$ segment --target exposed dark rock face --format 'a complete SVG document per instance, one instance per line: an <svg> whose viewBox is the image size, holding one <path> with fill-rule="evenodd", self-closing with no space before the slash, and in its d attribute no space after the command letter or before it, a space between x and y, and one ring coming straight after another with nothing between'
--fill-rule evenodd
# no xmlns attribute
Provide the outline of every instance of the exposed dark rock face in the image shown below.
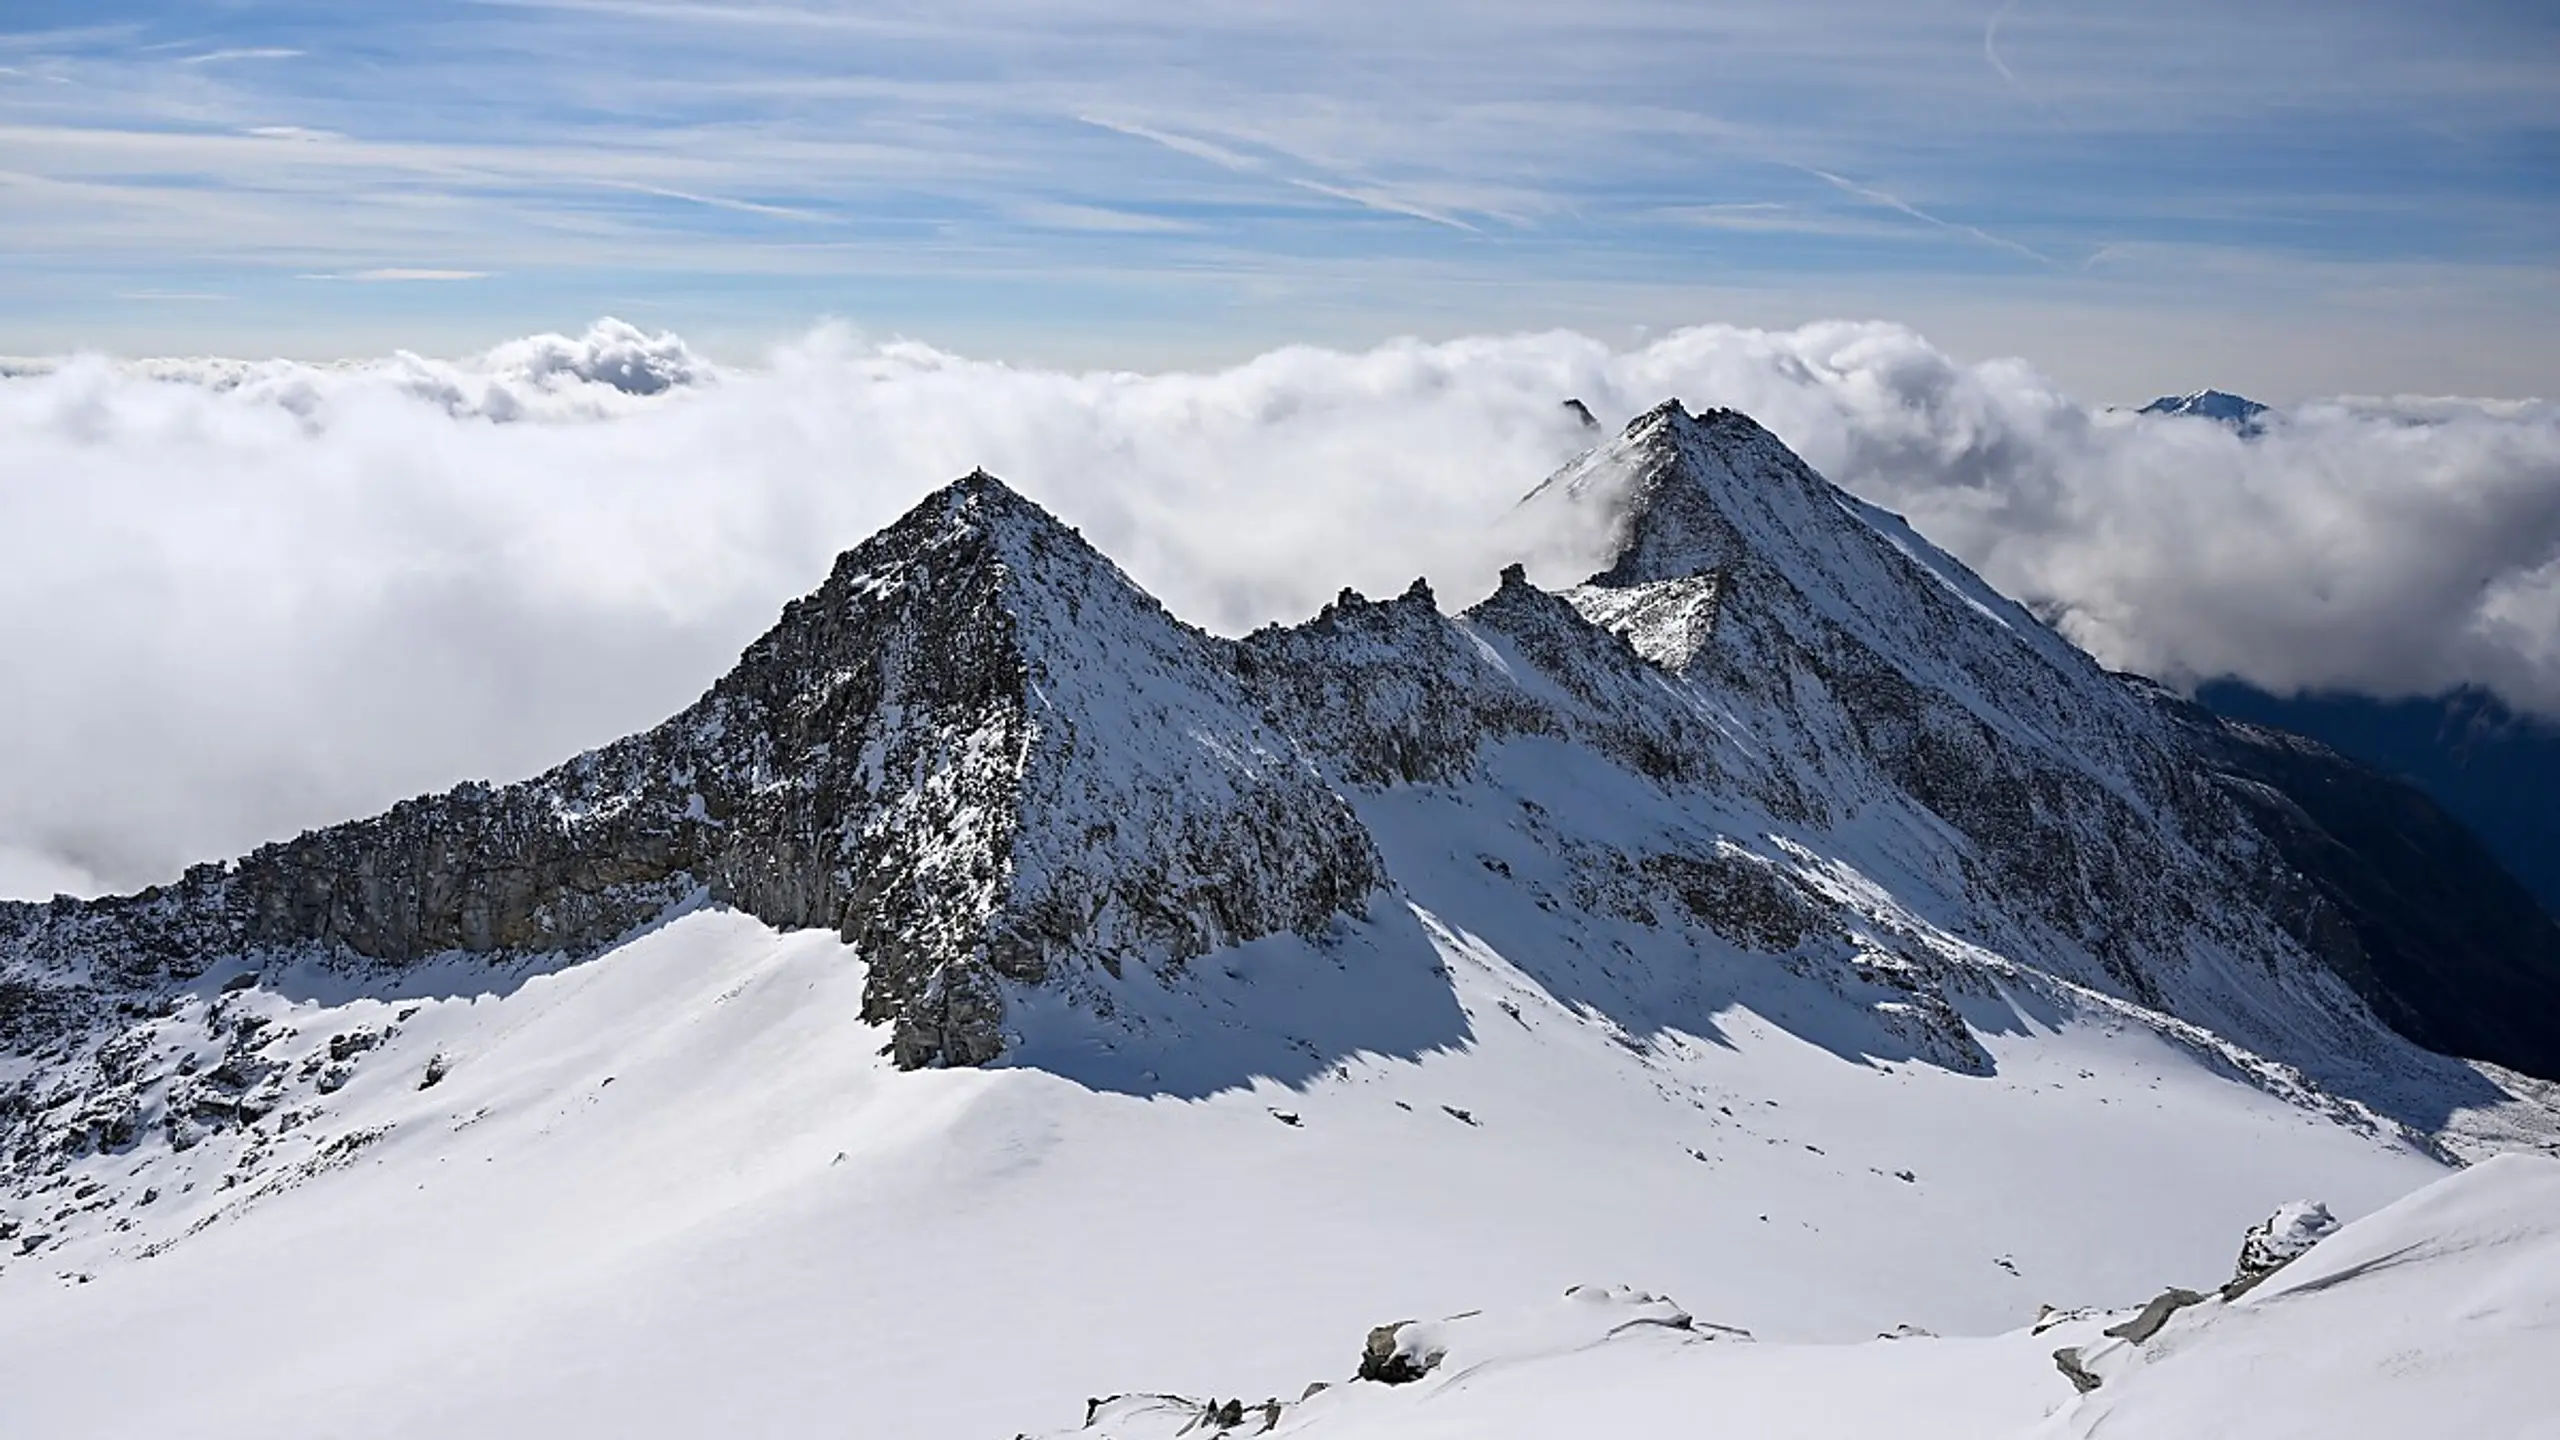
<svg viewBox="0 0 2560 1440"><path fill-rule="evenodd" d="M1373 1327L1368 1333L1356 1375L1356 1379L1391 1385L1407 1384L1421 1379L1433 1369L1442 1357L1437 1352L1425 1351L1417 1353L1404 1349L1399 1340L1401 1330L1415 1322L1403 1321Z"/></svg>
<svg viewBox="0 0 2560 1440"><path fill-rule="evenodd" d="M2239 1252L2232 1277L2219 1291L2225 1300L2240 1298L2342 1227L2325 1206L2314 1202L2298 1202L2282 1207L2247 1233Z"/></svg>
<svg viewBox="0 0 2560 1440"><path fill-rule="evenodd" d="M1513 735L1564 735L1565 717L1512 684L1500 683L1472 642L1439 611L1429 589L1419 582L1398 599L1377 603L1349 590L1303 625L1264 627L1240 642L1235 665L1272 722L1300 738L1342 782L1355 786L1455 781L1472 772L1483 743Z"/></svg>
<svg viewBox="0 0 2560 1440"><path fill-rule="evenodd" d="M2176 1311L2201 1303L2207 1298L2201 1293L2173 1286L2152 1299L2132 1318L2104 1330L2102 1334L2138 1345L2148 1340L2162 1328Z"/></svg>
<svg viewBox="0 0 2560 1440"><path fill-rule="evenodd" d="M779 926L835 928L870 959L869 1018L892 1023L901 1064L983 1063L1002 1049L1000 978L1041 984L1063 963L1168 964L1280 929L1315 930L1362 907L1380 872L1366 833L1288 739L1252 721L1225 645L1177 622L1075 533L980 473L946 489L841 560L703 699L664 725L507 788L473 784L190 872L177 885L94 903L0 906L0 947L32 975L0 984L0 1031L42 1029L97 1010L97 996L197 973L214 958L264 949L312 949L398 965L446 951L512 955L597 950L697 891Z"/></svg>
<svg viewBox="0 0 2560 1440"><path fill-rule="evenodd" d="M1713 854L1702 857L1666 854L1645 857L1642 868L1669 884L1693 915L1737 944L1766 953L1785 955L1816 936L1837 937L1838 931L1819 904L1803 892L1793 880L1768 863L1736 854Z"/></svg>
<svg viewBox="0 0 2560 1440"><path fill-rule="evenodd" d="M2103 1382L2101 1377L2091 1372L2082 1364L2078 1347L2063 1347L2053 1352L2053 1357L2059 1370L2069 1379L2077 1392L2085 1394L2097 1389Z"/></svg>

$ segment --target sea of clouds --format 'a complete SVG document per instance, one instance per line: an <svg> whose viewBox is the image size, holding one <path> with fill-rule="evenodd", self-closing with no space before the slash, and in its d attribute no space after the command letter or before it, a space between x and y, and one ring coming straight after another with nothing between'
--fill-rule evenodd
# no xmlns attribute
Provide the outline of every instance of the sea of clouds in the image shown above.
<svg viewBox="0 0 2560 1440"><path fill-rule="evenodd" d="M937 485L982 465L1060 513L1183 616L1225 633L1307 615L1344 585L1390 594L1423 573L1452 608L1486 591L1517 540L1496 524L1517 497L1593 438L1559 403L1578 396L1611 427L1665 397L1750 411L1834 479L1911 521L2109 663L2182 682L2229 673L2268 687L2421 694L2475 682L2541 714L2560 715L2560 406L2538 401L2346 399L2293 406L2251 439L2206 421L2136 416L2069 397L2023 362L1962 363L1890 323L1824 323L1782 333L1702 326L1628 350L1567 333L1392 344L1358 354L1286 348L1216 373L1074 374L1011 367L825 328L747 368L712 365L677 338L603 321L580 337L536 336L460 362L405 355L357 364L76 358L0 362L0 896L134 887L206 859L468 778L515 779L685 705L833 558ZM1554 536L1532 570L1551 583L1575 578L1594 537Z"/></svg>

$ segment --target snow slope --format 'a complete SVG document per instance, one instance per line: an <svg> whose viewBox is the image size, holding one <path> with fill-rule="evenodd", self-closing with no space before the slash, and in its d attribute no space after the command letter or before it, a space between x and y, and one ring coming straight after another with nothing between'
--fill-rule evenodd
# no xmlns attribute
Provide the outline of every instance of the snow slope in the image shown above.
<svg viewBox="0 0 2560 1440"><path fill-rule="evenodd" d="M2560 1424L2542 1393L2560 1316L2560 1161L2505 1156L2436 1184L2346 1230L2235 1302L2206 1298L2139 1343L2107 1334L2134 1318L2126 1313L2059 1315L1995 1338L1952 1339L1906 1332L1855 1345L1772 1344L1692 1316L1671 1301L1622 1287L1578 1287L1542 1302L1396 1329L1389 1348L1432 1363L1416 1380L1366 1379L1259 1405L1144 1393L1096 1399L1073 1434L1099 1440L1266 1433L1323 1440L1522 1440L1563 1435L1610 1437L1713 1431L1785 1440L2072 1440L2099 1435L2164 1440L2243 1433L2272 1440L2438 1435L2478 1440L2549 1440ZM2082 1395L2054 1363L2056 1347L2096 1356L2105 1379Z"/></svg>
<svg viewBox="0 0 2560 1440"><path fill-rule="evenodd" d="M2547 1402L2548 1367L2560 1348L2560 1161L2506 1155L2442 1181L2331 1237L2236 1301L2181 1310L2152 1340L2096 1357L2105 1383L2041 1432L2055 1440L2100 1434L2150 1440L2209 1433L2245 1414L2252 1434L2274 1440L2351 1435L2450 1435L2538 1440L2560 1435L2560 1411Z"/></svg>
<svg viewBox="0 0 2560 1440"><path fill-rule="evenodd" d="M2283 1103L2139 1025L2072 1014L2027 994L1980 1009L1995 1075L1842 1059L1751 1008L1726 1008L1714 1035L1640 1041L1553 998L1488 940L1410 907L1310 942L1275 936L1159 995L1159 1029L1214 1038L1223 1016L1335 1024L1392 971L1382 1002L1414 1009L1441 995L1468 1014L1462 1040L1409 1058L1364 1054L1292 1087L1263 1081L1196 1099L1083 1085L1041 1067L1111 1043L1117 1059L1176 1080L1202 1047L1102 1031L1066 1011L1036 1019L1024 1066L901 1072L880 1055L887 1030L861 1021L862 962L826 933L776 933L733 911L695 910L601 958L480 991L425 972L401 994L235 994L312 1048L358 1025L400 1030L357 1060L332 1121L378 1137L331 1162L335 1140L286 1134L281 1159L333 1167L262 1197L225 1187L210 1144L180 1156L130 1230L101 1232L0 1269L0 1381L15 1437L837 1434L984 1437L1049 1427L1087 1395L1147 1387L1276 1395L1349 1370L1367 1326L1404 1317L1541 1302L1586 1279L1637 1282L1768 1339L1851 1340L1900 1323L1973 1333L2013 1329L2044 1303L2134 1304L2167 1276L2216 1276L2245 1224L2300 1191L2360 1214L2442 1173L2403 1143ZM1773 1012L1814 998L1778 985L1758 1001ZM140 1264L138 1251L193 1229L193 1237Z"/></svg>

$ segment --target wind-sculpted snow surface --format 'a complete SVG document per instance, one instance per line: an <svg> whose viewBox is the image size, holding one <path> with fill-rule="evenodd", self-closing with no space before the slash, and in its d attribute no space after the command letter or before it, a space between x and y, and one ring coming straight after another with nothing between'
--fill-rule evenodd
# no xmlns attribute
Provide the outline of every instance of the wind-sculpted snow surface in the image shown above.
<svg viewBox="0 0 2560 1440"><path fill-rule="evenodd" d="M903 1070L1010 1063L1107 1091L1201 1099L1268 1085L1317 1086L1370 1058L1413 1064L1483 1046L1487 1027L1584 1029L1641 1058L1726 1042L1756 1016L1839 1061L1996 1078L2002 1036L2073 1024L2133 1030L2326 1124L2411 1156L2471 1152L2547 1139L2554 1111L2530 1082L2417 1049L2387 1029L2322 960L2336 925L2171 718L1893 519L1834 490L1748 417L1664 405L1571 465L1523 504L1519 523L1614 532L1611 564L1561 595L1511 570L1493 595L1453 616L1421 585L1383 603L1347 593L1308 622L1223 641L1178 621L1070 529L981 472L955 483L849 553L695 704L665 724L512 787L467 786L256 852L135 897L0 908L0 1173L22 1252L104 1259L156 1252L193 1232L149 1208L165 1173L222 1180L187 1213L209 1221L351 1159L406 1111L360 1121L342 1095L395 1058L414 1094L432 1094L462 1057L428 1049L398 1000L421 1007L614 966L632 938L708 905L836 938L859 963L863 1039ZM1458 990L1461 960L1500 980Z"/></svg>

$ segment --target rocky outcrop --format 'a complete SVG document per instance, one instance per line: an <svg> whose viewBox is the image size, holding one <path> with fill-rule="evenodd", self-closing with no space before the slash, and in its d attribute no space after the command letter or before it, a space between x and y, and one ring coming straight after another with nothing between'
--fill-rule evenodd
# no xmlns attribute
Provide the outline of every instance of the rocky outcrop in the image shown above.
<svg viewBox="0 0 2560 1440"><path fill-rule="evenodd" d="M2342 1227L2325 1206L2316 1202L2302 1201L2285 1204L2245 1235L2232 1278L2219 1290L2224 1299L2237 1299Z"/></svg>
<svg viewBox="0 0 2560 1440"><path fill-rule="evenodd" d="M2126 1319L2104 1328L2099 1342L2054 1351L2055 1366L2084 1394L2099 1388L2110 1375L2128 1363L2128 1353L2149 1344L2179 1313L2201 1306L2217 1306L2236 1301L2341 1227L2323 1204L2301 1200L2282 1206L2245 1235L2233 1278L2210 1294L2177 1287L2167 1288Z"/></svg>
<svg viewBox="0 0 2560 1440"><path fill-rule="evenodd" d="M2104 1335L2138 1345L2151 1339L2178 1310L2200 1303L2206 1298L2202 1293L2173 1286L2149 1301L2130 1319L2105 1328Z"/></svg>
<svg viewBox="0 0 2560 1440"><path fill-rule="evenodd" d="M1569 722L1557 708L1510 682L1464 631L1440 611L1428 586L1418 581L1398 598L1377 603L1349 589L1304 624L1260 628L1240 642L1234 662L1270 722L1295 735L1343 785L1366 787L1458 781L1472 773L1485 743L1527 734L1563 738Z"/></svg>
<svg viewBox="0 0 2560 1440"><path fill-rule="evenodd" d="M1368 1332L1355 1379L1390 1385L1408 1384L1421 1379L1439 1364L1445 1352L1431 1349L1407 1349L1398 1339L1400 1331L1416 1322L1400 1321L1374 1327Z"/></svg>
<svg viewBox="0 0 2560 1440"><path fill-rule="evenodd" d="M2064 1347L2053 1351L2053 1357L2057 1367L2072 1384L2077 1393L2086 1394L2099 1388L2104 1379L2087 1369L2081 1361L2079 1349L2075 1347Z"/></svg>
<svg viewBox="0 0 2560 1440"><path fill-rule="evenodd" d="M1193 1440L1224 1440L1267 1433L1276 1428L1290 1405L1274 1397L1254 1404L1237 1399L1197 1399L1173 1394L1133 1393L1088 1399L1084 1424L1078 1433L1098 1435L1111 1440L1138 1440L1142 1437L1189 1437Z"/></svg>

